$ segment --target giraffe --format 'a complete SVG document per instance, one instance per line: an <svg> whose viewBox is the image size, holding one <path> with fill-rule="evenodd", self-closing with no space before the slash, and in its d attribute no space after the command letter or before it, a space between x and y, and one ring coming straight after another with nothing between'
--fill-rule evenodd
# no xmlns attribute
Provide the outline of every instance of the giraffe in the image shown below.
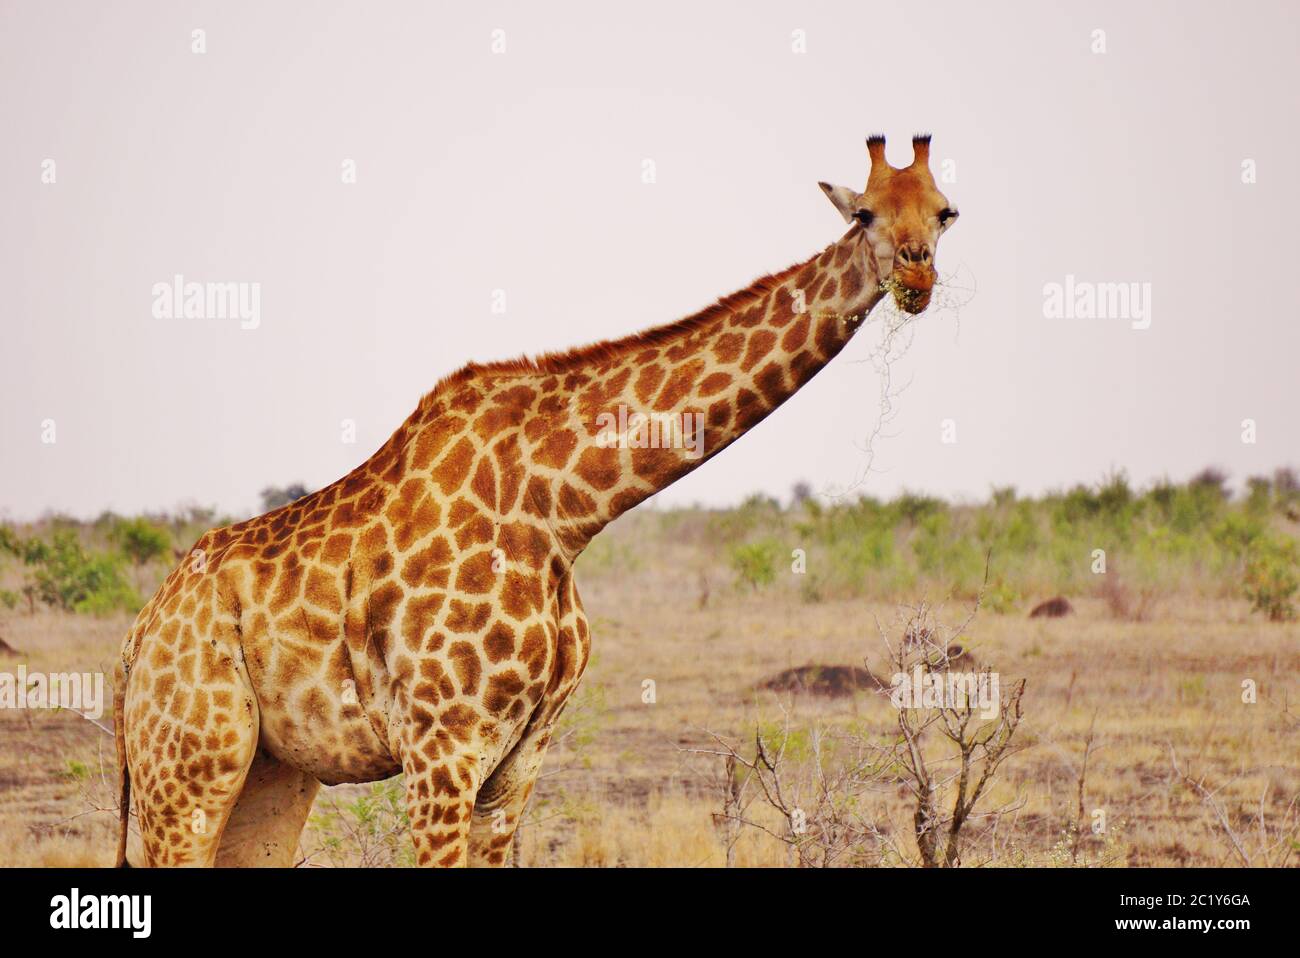
<svg viewBox="0 0 1300 958"><path fill-rule="evenodd" d="M416 862L423 866L503 865L559 715L589 660L590 633L572 574L574 560L605 524L716 455L772 412L838 354L882 296L915 315L930 303L937 240L958 216L929 173L929 136L914 137L912 165L896 169L886 162L884 136L867 138L870 170L865 191L819 184L850 227L842 237L811 258L761 279L690 317L625 338L531 359L468 365L440 381L380 449L352 472L321 490L257 518L205 533L139 614L115 668L116 743L122 790L118 864L124 866L131 804L138 814L145 863L154 866L289 866L319 785L375 781L402 773ZM665 426L657 442L645 442L648 419ZM697 444L681 442L694 422Z"/></svg>

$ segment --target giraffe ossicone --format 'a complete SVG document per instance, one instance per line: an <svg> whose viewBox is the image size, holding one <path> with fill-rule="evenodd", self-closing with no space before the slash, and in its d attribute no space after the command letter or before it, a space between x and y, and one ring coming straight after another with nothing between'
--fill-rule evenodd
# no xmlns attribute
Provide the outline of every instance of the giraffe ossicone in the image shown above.
<svg viewBox="0 0 1300 958"><path fill-rule="evenodd" d="M773 411L837 355L886 292L907 312L921 312L929 302L937 240L957 216L928 171L929 137L916 137L912 165L898 170L885 162L883 137L871 137L871 172L863 192L821 184L850 229L814 257L761 279L688 318L629 337L536 358L467 366L442 380L377 452L341 480L271 513L205 534L142 610L124 642L115 683L116 740L123 795L118 861L125 863L130 807L137 809L146 865L290 865L319 784L374 781L402 772L416 858L420 865L504 864L556 722L587 664L591 637L572 575L573 561L605 524L716 455ZM628 411L669 426L670 441L628 441ZM698 443L674 439L672 423L699 429ZM622 438L610 443L611 417Z"/></svg>

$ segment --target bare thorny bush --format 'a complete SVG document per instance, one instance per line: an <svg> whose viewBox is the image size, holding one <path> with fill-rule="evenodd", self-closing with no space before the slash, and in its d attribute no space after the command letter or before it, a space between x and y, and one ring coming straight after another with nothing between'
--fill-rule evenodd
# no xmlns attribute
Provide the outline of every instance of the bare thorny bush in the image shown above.
<svg viewBox="0 0 1300 958"><path fill-rule="evenodd" d="M1179 759L1173 745L1169 743L1168 748L1172 773L1171 784L1181 785L1200 800L1221 831L1227 850L1223 861L1235 860L1244 867L1291 867L1300 852L1300 794L1290 798L1278 811L1270 809L1270 792L1274 790L1272 783L1266 783L1254 808L1244 805L1234 814L1223 794L1232 780L1214 786L1205 772L1196 775L1191 761Z"/></svg>
<svg viewBox="0 0 1300 958"><path fill-rule="evenodd" d="M1021 748L1012 742L1022 718L1023 678L1002 691L998 674L988 664L974 672L957 673L967 654L962 646L950 644L943 628L931 624L928 607L923 603L912 609L903 638L914 637L892 648L884 628L880 630L897 677L910 673L922 687L937 690L933 696L922 695L920 707L896 707L900 740L892 746L915 810L914 833L922 867L954 867L962 863L962 829L974 821L987 826L992 840L1003 817L1019 810L1021 802L1005 804L984 812L976 811L1002 764ZM957 634L964 632L978 609L978 603Z"/></svg>
<svg viewBox="0 0 1300 958"><path fill-rule="evenodd" d="M725 849L728 867L735 865L735 847L746 829L756 829L787 845L793 863L801 867L827 867L839 864L868 864L876 825L866 813L865 794L868 785L881 775L863 741L817 726L808 737L794 731L788 719L775 733L756 732L752 758L719 736L713 736L716 747L687 750L721 758L721 774L714 776L714 784L722 797L722 809L713 817ZM755 803L777 813L776 821L768 821L750 812Z"/></svg>
<svg viewBox="0 0 1300 958"><path fill-rule="evenodd" d="M755 733L752 748L743 748L712 732L713 746L687 750L721 760L713 779L723 807L713 816L731 866L737 844L747 829L757 831L786 844L793 864L803 867L878 864L900 864L924 867L956 867L987 840L990 860L997 855L999 824L1023 805L1019 800L983 810L1000 767L1020 748L1012 742L1021 722L1024 679L1003 690L990 666L967 672L972 657L962 645L951 643L970 624L979 602L959 628L950 630L937 623L925 603L905 611L898 640L891 642L887 630L877 623L894 679L877 690L895 709L893 728L874 732L864 727L846 729L817 724L805 732L794 729L788 709L779 730ZM911 820L901 817L890 795L905 797Z"/></svg>

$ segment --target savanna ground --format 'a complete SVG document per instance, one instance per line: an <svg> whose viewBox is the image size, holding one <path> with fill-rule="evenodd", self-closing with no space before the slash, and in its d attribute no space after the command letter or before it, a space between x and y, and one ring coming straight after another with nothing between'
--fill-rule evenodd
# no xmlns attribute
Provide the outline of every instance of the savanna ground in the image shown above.
<svg viewBox="0 0 1300 958"><path fill-rule="evenodd" d="M828 505L800 496L786 506L759 497L729 511L639 509L605 530L579 562L579 583L594 634L591 664L554 744L515 849L524 866L918 865L917 796L895 705L869 686L836 697L761 687L784 669L861 665L888 683L917 602L929 602L934 641L964 645L977 666L998 672L1004 697L1024 678L1018 726L957 839L962 866L1296 865L1300 860L1300 626L1294 620L1300 487L1285 469L1233 499L1213 471L1186 483L1133 491L1122 476L1033 501L1001 489L984 505L954 506L919 496ZM0 623L0 671L110 671L134 607L212 516L195 511L186 516L76 523L55 519L4 529ZM99 725L68 711L0 709L0 865L107 865L114 854L116 819L110 704ZM302 842L303 865L409 865L399 779L390 782L323 789ZM943 825L958 785L955 745L931 727L919 740ZM1035 604L1056 595L1067 596L1075 612L1060 618L1028 617Z"/></svg>

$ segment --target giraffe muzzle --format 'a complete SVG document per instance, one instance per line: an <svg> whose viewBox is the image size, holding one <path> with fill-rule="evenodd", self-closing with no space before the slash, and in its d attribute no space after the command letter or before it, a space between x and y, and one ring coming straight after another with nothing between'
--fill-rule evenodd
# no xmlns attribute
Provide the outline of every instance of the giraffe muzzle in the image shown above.
<svg viewBox="0 0 1300 958"><path fill-rule="evenodd" d="M927 262L923 264L896 264L889 282L890 290L899 309L912 315L919 314L927 308L930 302L933 287L937 278L935 269Z"/></svg>

